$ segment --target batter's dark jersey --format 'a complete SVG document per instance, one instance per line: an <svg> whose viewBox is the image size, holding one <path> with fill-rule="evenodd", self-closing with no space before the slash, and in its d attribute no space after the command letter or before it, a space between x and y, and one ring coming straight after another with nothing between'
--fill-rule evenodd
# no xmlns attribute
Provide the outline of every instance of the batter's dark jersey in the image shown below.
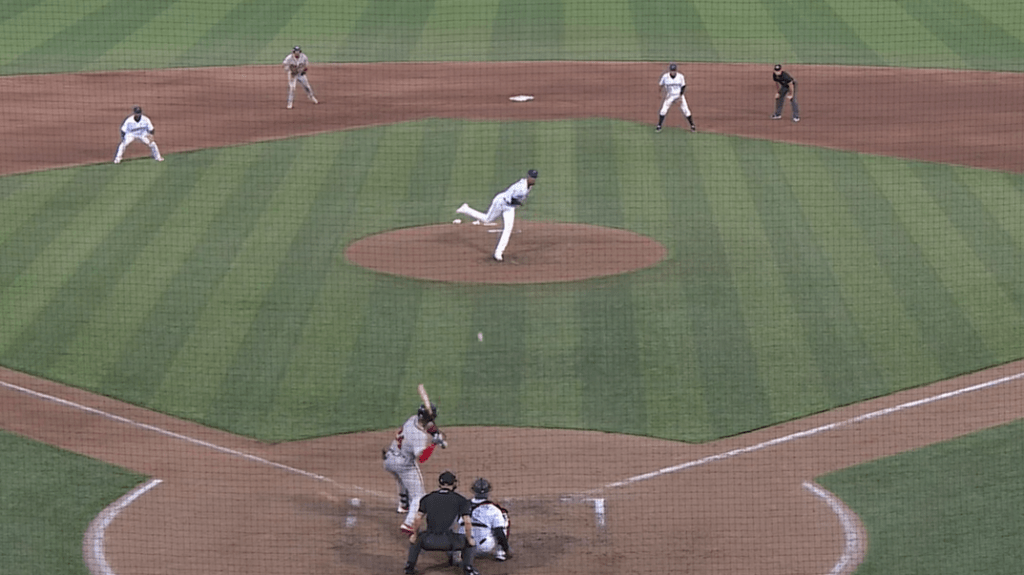
<svg viewBox="0 0 1024 575"><path fill-rule="evenodd" d="M449 489L443 488L425 495L420 501L419 512L426 514L427 532L437 534L448 532L456 519L464 515L472 515L472 505L470 501L461 495Z"/></svg>

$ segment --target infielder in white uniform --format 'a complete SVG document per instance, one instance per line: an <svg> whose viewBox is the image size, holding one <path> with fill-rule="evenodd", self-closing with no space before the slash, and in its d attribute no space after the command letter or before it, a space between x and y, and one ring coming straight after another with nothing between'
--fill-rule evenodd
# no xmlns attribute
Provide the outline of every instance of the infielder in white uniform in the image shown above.
<svg viewBox="0 0 1024 575"><path fill-rule="evenodd" d="M306 76L308 68L308 59L299 46L295 46L292 51L283 61L283 67L287 71L289 88L287 103L287 109L293 108L293 101L296 83L300 83L306 91L308 97L314 104L318 104L318 100L315 96Z"/></svg>
<svg viewBox="0 0 1024 575"><path fill-rule="evenodd" d="M492 258L497 261L503 261L503 254L508 244L514 224L516 208L522 205L535 183L538 176L537 170L532 169L527 172L527 177L519 180L494 197L487 213L485 214L471 208L467 204L463 204L455 211L475 218L474 225L493 222L501 215L504 226Z"/></svg>
<svg viewBox="0 0 1024 575"><path fill-rule="evenodd" d="M384 469L392 474L398 485L399 500L398 513L405 513L406 517L400 528L404 534L413 534L412 528L421 498L426 494L419 464L427 461L437 445L447 447L444 436L435 423L437 412L436 404L431 403L431 408L421 405L416 415L411 416L398 431L388 449L382 451Z"/></svg>
<svg viewBox="0 0 1024 575"><path fill-rule="evenodd" d="M484 478L479 478L474 482L472 489L474 496L471 501L472 508L471 521L472 536L476 543L476 552L477 556L484 553L492 554L497 561L505 561L511 554L508 538L510 523L507 510L488 499L492 488L488 480ZM462 519L459 518L459 533L465 534L466 528Z"/></svg>
<svg viewBox="0 0 1024 575"><path fill-rule="evenodd" d="M132 114L125 119L120 127L121 141L117 149L113 163L117 164L121 162L126 147L135 140L139 140L149 146L153 159L157 161L165 161L162 156L153 137L155 130L150 118L142 114L142 107L134 106Z"/></svg>
<svg viewBox="0 0 1024 575"><path fill-rule="evenodd" d="M664 98L660 111L658 123L656 127L656 131L661 131L664 120L673 102L679 100L680 104L680 108L690 125L691 131L697 131L684 94L685 88L685 80L682 74L677 72L677 66L674 62L669 65L669 72L662 75L659 84L659 89L662 91Z"/></svg>

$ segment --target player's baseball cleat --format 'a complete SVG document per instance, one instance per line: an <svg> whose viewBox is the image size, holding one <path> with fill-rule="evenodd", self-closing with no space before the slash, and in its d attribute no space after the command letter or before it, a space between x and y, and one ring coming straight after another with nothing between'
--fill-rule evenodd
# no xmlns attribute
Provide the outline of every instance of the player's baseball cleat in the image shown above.
<svg viewBox="0 0 1024 575"><path fill-rule="evenodd" d="M401 514L407 514L409 510L408 507L404 507L400 506L396 508L396 513Z"/></svg>
<svg viewBox="0 0 1024 575"><path fill-rule="evenodd" d="M155 159L155 160L159 162L163 162L164 160L164 158L163 157L159 157Z"/></svg>
<svg viewBox="0 0 1024 575"><path fill-rule="evenodd" d="M662 128L662 126L661 125L657 125L655 128L655 129L656 132L660 132Z"/></svg>
<svg viewBox="0 0 1024 575"><path fill-rule="evenodd" d="M121 161L120 159L116 159L112 162L115 164L119 164Z"/></svg>
<svg viewBox="0 0 1024 575"><path fill-rule="evenodd" d="M400 526L400 531L405 534L410 535L412 535L414 532L412 527L404 523Z"/></svg>
<svg viewBox="0 0 1024 575"><path fill-rule="evenodd" d="M292 109L293 105L292 102L288 102L286 108L288 109Z"/></svg>
<svg viewBox="0 0 1024 575"><path fill-rule="evenodd" d="M692 132L696 132L696 126L691 124L690 128Z"/></svg>
<svg viewBox="0 0 1024 575"><path fill-rule="evenodd" d="M781 119L781 115L774 115L774 113L771 117L772 120L776 120Z"/></svg>
<svg viewBox="0 0 1024 575"><path fill-rule="evenodd" d="M494 557L496 561L504 561L508 558L503 550L499 549L499 550L495 551Z"/></svg>
<svg viewBox="0 0 1024 575"><path fill-rule="evenodd" d="M793 122L799 122L800 120L800 118L798 117L794 117L793 120Z"/></svg>
<svg viewBox="0 0 1024 575"><path fill-rule="evenodd" d="M414 575L415 573L415 569L413 565L409 563L407 563L404 569L404 574L409 575Z"/></svg>
<svg viewBox="0 0 1024 575"><path fill-rule="evenodd" d="M495 254L492 256L494 260L498 262L502 262L503 261L503 257L501 255Z"/></svg>

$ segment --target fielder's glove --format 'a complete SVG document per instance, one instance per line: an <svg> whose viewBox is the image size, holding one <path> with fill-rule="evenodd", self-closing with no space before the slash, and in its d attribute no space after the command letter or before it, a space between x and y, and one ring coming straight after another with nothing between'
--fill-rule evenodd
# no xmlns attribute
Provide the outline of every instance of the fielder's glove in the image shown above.
<svg viewBox="0 0 1024 575"><path fill-rule="evenodd" d="M521 199L514 197L509 200L509 204L513 206L519 206L523 205L523 203Z"/></svg>

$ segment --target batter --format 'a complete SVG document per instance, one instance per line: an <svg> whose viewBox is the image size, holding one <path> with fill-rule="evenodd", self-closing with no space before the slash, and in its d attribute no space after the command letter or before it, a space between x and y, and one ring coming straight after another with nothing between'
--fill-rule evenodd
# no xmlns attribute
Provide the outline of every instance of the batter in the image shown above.
<svg viewBox="0 0 1024 575"><path fill-rule="evenodd" d="M664 120L673 102L678 100L680 104L680 108L686 119L689 123L691 131L697 131L694 122L684 94L686 86L685 79L682 74L677 72L677 66L674 62L669 65L669 71L663 74L659 82L659 87L664 97L660 111L658 123L655 130L661 132Z"/></svg>
<svg viewBox="0 0 1024 575"><path fill-rule="evenodd" d="M421 405L416 415L411 416L397 432L389 447L382 452L384 469L393 475L398 485L399 500L398 513L405 513L406 517L399 529L404 533L413 534L413 522L425 491L419 464L427 461L437 445L447 446L443 435L436 425L435 420L438 408L432 403L431 408Z"/></svg>
<svg viewBox="0 0 1024 575"><path fill-rule="evenodd" d="M135 106L132 114L125 119L120 127L121 141L117 149L113 163L118 165L122 160L123 154L127 146L135 140L141 141L149 147L154 160L161 162L165 160L160 153L153 136L155 132L155 128L149 117L143 115L141 106Z"/></svg>
<svg viewBox="0 0 1024 575"><path fill-rule="evenodd" d="M283 61L283 67L287 72L289 89L287 101L287 109L292 109L295 89L297 83L301 84L306 92L307 96L314 104L318 104L318 100L315 96L306 76L308 69L308 57L304 54L299 46L295 46L292 52Z"/></svg>
<svg viewBox="0 0 1024 575"><path fill-rule="evenodd" d="M515 209L522 205L536 182L538 171L530 168L527 173L527 177L519 180L494 197L487 213L483 213L473 209L464 203L455 211L475 218L474 225L493 222L501 215L504 226L497 245L493 254L493 259L497 261L503 261L503 254L509 242L515 219Z"/></svg>

